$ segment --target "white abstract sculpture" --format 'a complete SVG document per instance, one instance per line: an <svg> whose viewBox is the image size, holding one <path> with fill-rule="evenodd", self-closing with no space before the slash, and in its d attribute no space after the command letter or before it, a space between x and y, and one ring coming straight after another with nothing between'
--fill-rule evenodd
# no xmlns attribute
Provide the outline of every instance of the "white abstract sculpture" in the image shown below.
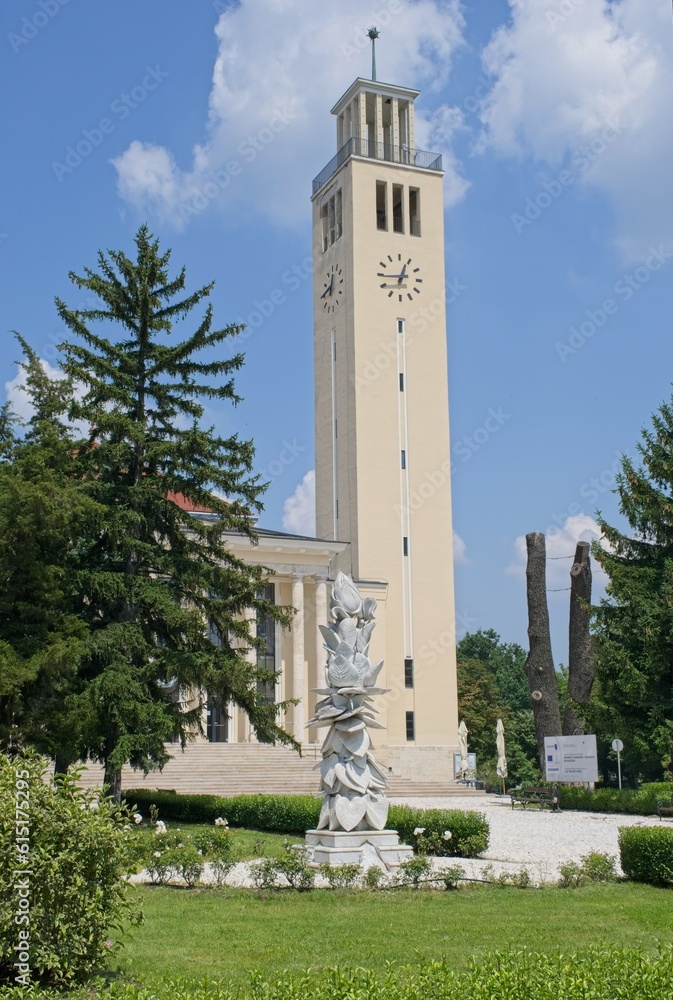
<svg viewBox="0 0 673 1000"><path fill-rule="evenodd" d="M368 728L383 728L374 717L376 711L371 704L371 696L386 693L387 689L376 687L376 680L383 663L371 664L368 654L371 636L375 626L376 600L362 598L352 579L340 572L335 579L330 605L331 624L320 627L328 656L325 670L326 687L317 690L324 698L317 703L314 716L307 725L330 727L322 747L323 761L319 764L323 802L317 830L342 831L383 831L387 820L389 803L383 792L387 785L385 773L374 758Z"/></svg>

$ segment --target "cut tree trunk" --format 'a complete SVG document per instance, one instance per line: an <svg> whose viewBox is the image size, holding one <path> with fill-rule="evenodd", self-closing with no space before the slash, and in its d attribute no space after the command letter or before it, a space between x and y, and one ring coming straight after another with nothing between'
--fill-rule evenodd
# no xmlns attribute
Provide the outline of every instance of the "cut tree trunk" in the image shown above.
<svg viewBox="0 0 673 1000"><path fill-rule="evenodd" d="M529 653L524 667L530 688L540 765L543 775L545 771L544 737L561 735L561 723L556 676L552 652L546 591L546 555L545 534L535 532L526 535L527 555L527 588Z"/></svg>
<svg viewBox="0 0 673 1000"><path fill-rule="evenodd" d="M569 623L568 702L564 709L563 728L563 735L576 735L585 733L585 723L576 710L576 706L589 703L596 670L590 635L590 611L592 578L590 560L590 546L588 542L578 542L576 549L574 562L570 572L571 578L570 612Z"/></svg>

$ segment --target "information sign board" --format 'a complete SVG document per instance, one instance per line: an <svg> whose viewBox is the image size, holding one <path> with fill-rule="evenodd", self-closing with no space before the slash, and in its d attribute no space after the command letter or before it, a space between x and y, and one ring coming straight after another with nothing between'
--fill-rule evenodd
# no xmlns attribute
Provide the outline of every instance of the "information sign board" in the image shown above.
<svg viewBox="0 0 673 1000"><path fill-rule="evenodd" d="M598 778L596 735L570 736L545 737L545 762L546 780L553 782L596 782Z"/></svg>
<svg viewBox="0 0 673 1000"><path fill-rule="evenodd" d="M466 758L468 767L465 777L469 780L474 780L476 776L476 753L468 753ZM454 777L457 779L462 777L461 770L461 756L458 752L453 754L454 762Z"/></svg>

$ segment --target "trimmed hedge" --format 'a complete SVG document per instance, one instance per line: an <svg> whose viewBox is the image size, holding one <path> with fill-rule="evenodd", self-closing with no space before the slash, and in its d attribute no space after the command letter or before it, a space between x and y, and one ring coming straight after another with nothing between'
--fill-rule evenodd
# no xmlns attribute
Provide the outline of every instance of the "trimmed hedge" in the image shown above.
<svg viewBox="0 0 673 1000"><path fill-rule="evenodd" d="M550 955L511 950L472 958L465 969L457 969L444 962L427 963L417 968L391 966L385 973L377 973L364 969L333 968L321 971L283 972L271 977L252 972L248 981L242 984L201 980L174 979L145 984L114 981L70 994L70 1000L154 1000L159 997L174 1000L329 1000L348 997L352 1000L416 1000L420 997L445 1000L464 1000L496 997L500 1000L660 1000L673 996L673 949L667 945L655 956L637 950L591 949L581 952ZM59 994L37 988L31 994L32 1000L59 1000ZM22 1000L25 994L18 990L0 990L0 1000Z"/></svg>
<svg viewBox="0 0 673 1000"><path fill-rule="evenodd" d="M621 866L627 876L635 881L647 883L657 886L673 886L673 829L662 827L622 827L619 831L619 846Z"/></svg>
<svg viewBox="0 0 673 1000"><path fill-rule="evenodd" d="M189 823L213 823L217 817L226 818L230 826L280 833L304 834L307 829L315 828L318 821L321 802L311 796L247 795L226 798L212 795L184 795L169 791L143 790L129 790L123 794L129 803L136 804L141 812L147 813L151 804L157 805L161 819Z"/></svg>
<svg viewBox="0 0 673 1000"><path fill-rule="evenodd" d="M398 805L390 808L387 826L398 831L401 841L412 845L416 851L441 856L464 857L476 857L487 849L489 843L490 829L484 814L471 811L451 810L424 810ZM448 839L443 839L448 831L452 836ZM422 834L416 834L415 830L423 830Z"/></svg>
<svg viewBox="0 0 673 1000"><path fill-rule="evenodd" d="M280 833L303 835L306 830L315 828L320 814L320 800L310 796L260 795L247 795L228 798L210 795L182 795L171 791L127 790L123 797L146 815L151 805L156 805L161 819L189 823L213 823L217 816L226 818L230 826ZM447 856L473 857L486 850L489 840L489 826L483 814L474 812L454 810L423 810L394 805L390 807L387 827L398 831L402 841L425 853ZM416 829L423 829L423 835L414 834ZM445 839L445 831L450 831L452 837Z"/></svg>
<svg viewBox="0 0 673 1000"><path fill-rule="evenodd" d="M560 805L562 809L611 813L619 813L637 815L657 815L656 803L658 799L669 799L673 789L673 783L669 782L644 784L639 790L602 788L590 791L578 786L560 786Z"/></svg>

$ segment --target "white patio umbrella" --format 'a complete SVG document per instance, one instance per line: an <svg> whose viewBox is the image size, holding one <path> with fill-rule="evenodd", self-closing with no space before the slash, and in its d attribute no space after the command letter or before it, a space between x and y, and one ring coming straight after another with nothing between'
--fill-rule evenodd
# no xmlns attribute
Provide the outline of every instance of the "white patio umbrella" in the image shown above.
<svg viewBox="0 0 673 1000"><path fill-rule="evenodd" d="M468 746L467 739L468 735L468 731L464 720L461 720L458 730L458 742L459 752L461 760L460 765L460 770L464 779L468 769L468 760L467 762Z"/></svg>
<svg viewBox="0 0 673 1000"><path fill-rule="evenodd" d="M503 791L505 787L505 780L508 776L508 772L505 747L504 726L501 718L498 717L496 731L496 743L498 756L497 769L497 773L501 778L503 782Z"/></svg>

